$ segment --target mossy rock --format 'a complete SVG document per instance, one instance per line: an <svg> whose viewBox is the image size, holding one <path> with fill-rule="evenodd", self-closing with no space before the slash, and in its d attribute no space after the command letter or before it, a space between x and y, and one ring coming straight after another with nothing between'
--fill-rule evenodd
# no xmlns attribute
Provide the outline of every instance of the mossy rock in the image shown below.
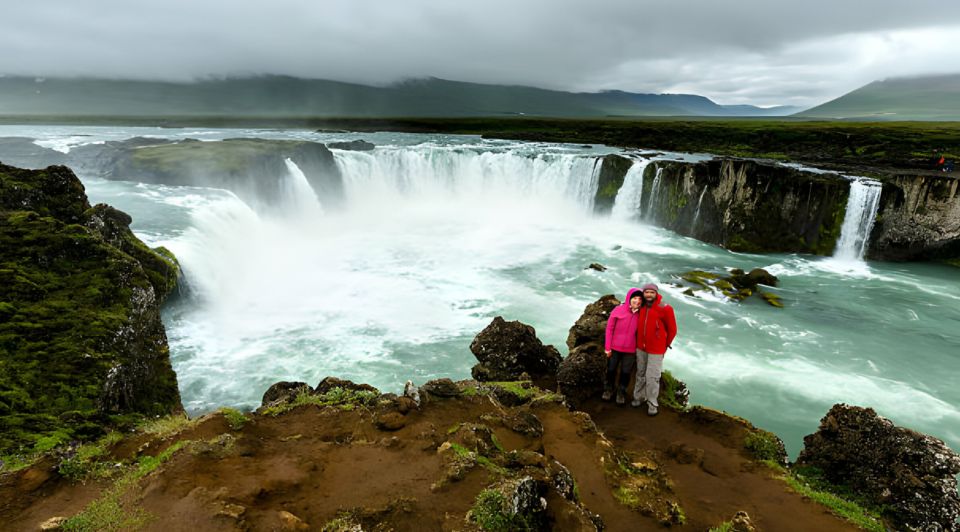
<svg viewBox="0 0 960 532"><path fill-rule="evenodd" d="M75 175L63 166L29 172L0 165L0 324L0 454L39 450L74 439L87 439L101 434L114 416L131 413L166 414L181 408L176 376L171 367L166 336L160 318L160 303L176 286L179 269L171 253L155 253L131 234L128 215L102 204L91 208Z"/></svg>
<svg viewBox="0 0 960 532"><path fill-rule="evenodd" d="M769 292L761 292L760 295L768 304L777 308L785 308L781 298L777 295Z"/></svg>

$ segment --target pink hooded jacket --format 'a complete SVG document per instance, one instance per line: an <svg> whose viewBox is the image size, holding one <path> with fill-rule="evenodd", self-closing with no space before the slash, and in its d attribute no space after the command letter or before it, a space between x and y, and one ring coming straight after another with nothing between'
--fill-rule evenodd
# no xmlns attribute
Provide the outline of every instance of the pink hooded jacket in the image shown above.
<svg viewBox="0 0 960 532"><path fill-rule="evenodd" d="M612 310L606 326L605 351L614 350L634 354L637 348L637 336L638 314L631 311L629 303L631 297L640 290L632 287L627 293L626 301Z"/></svg>

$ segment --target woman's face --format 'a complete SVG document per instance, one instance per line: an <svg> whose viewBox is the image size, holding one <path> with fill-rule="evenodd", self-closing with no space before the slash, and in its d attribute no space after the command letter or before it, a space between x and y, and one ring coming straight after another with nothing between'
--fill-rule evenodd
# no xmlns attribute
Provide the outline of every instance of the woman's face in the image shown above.
<svg viewBox="0 0 960 532"><path fill-rule="evenodd" d="M639 292L635 292L630 299L630 306L633 308L638 308L641 306L643 295Z"/></svg>

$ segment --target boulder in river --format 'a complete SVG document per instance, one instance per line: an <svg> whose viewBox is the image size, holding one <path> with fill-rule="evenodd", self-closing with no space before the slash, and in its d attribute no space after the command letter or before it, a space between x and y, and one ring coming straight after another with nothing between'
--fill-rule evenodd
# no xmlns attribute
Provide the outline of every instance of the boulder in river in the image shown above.
<svg viewBox="0 0 960 532"><path fill-rule="evenodd" d="M479 381L506 381L519 380L524 372L535 378L554 374L560 365L561 357L558 351L552 346L543 344L536 335L536 331L532 326L516 321L508 322L498 316L482 331L474 339L469 347L479 362L472 370L473 377Z"/></svg>
<svg viewBox="0 0 960 532"><path fill-rule="evenodd" d="M899 529L960 531L957 521L960 516L960 499L958 495L956 475L960 474L960 456L939 439L894 425L891 421L879 416L873 409L837 404L822 419L817 432L804 438L804 448L797 459L797 465L816 467L827 480L871 499L880 507L888 509L885 514Z"/></svg>
<svg viewBox="0 0 960 532"><path fill-rule="evenodd" d="M372 143L358 138L357 140L349 141L328 143L327 146L332 149L346 150L351 151L370 151L374 150L376 146Z"/></svg>

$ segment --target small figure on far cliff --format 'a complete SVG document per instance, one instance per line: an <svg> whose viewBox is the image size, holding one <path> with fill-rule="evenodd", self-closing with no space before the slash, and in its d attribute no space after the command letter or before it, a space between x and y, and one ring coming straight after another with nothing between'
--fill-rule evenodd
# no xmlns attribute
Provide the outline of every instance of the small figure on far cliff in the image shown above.
<svg viewBox="0 0 960 532"><path fill-rule="evenodd" d="M617 378L617 366L620 368L616 399L617 405L625 405L627 387L636 364L637 336L637 318L643 299L642 292L635 288L629 288L624 302L613 309L607 322L604 349L607 360L607 369L604 381L604 391L602 397L603 401L608 401L612 398L614 385Z"/></svg>
<svg viewBox="0 0 960 532"><path fill-rule="evenodd" d="M659 407L658 401L659 387L665 353L670 348L677 333L677 327L673 308L663 302L657 286L651 283L643 286L643 298L642 305L637 315L638 324L637 331L637 373L632 406L638 407L647 402L649 416L657 416Z"/></svg>

